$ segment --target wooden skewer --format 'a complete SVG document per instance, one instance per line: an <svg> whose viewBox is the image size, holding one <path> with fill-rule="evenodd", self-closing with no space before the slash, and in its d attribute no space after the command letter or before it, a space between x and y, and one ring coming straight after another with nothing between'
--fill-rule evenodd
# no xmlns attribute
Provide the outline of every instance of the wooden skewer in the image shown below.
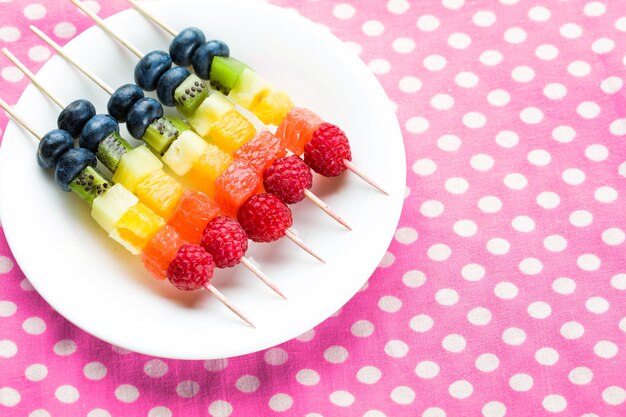
<svg viewBox="0 0 626 417"><path fill-rule="evenodd" d="M14 109L3 100L0 97L0 107L6 111L12 119L14 119L20 126L28 131L34 137L39 141L43 138L37 133L35 129L16 113Z"/></svg>
<svg viewBox="0 0 626 417"><path fill-rule="evenodd" d="M162 20L158 18L147 10L135 0L127 0L131 6L146 18L150 20L174 37L177 36L178 32ZM370 177L357 167L350 161L344 159L344 164L348 170L349 170L373 187L384 194L389 195L387 191ZM352 229L342 222L339 218L327 211L320 205L312 199L315 204L340 223L350 230ZM78 0L71 0L75 3Z"/></svg>
<svg viewBox="0 0 626 417"><path fill-rule="evenodd" d="M244 256L240 261L243 265L251 271L265 283L269 287L281 297L286 300L287 298L277 286L256 266L249 260Z"/></svg>
<svg viewBox="0 0 626 417"><path fill-rule="evenodd" d="M114 38L121 42L125 46L130 45L125 40L122 42L122 38L112 32L100 18L83 5L77 0L71 0L73 3L91 17L95 16L97 18L96 23L102 28L106 27L106 32L111 34ZM325 263L319 256L300 239L296 237L293 233L286 233L286 236L295 243L301 248L314 257L324 263ZM70 60L70 62L74 63L70 58L66 56L66 59ZM137 50L139 53L138 57L142 53Z"/></svg>

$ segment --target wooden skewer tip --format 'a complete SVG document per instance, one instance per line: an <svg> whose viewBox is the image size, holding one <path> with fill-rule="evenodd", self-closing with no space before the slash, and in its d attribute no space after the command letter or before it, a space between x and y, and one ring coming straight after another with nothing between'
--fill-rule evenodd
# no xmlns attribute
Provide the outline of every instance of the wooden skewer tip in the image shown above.
<svg viewBox="0 0 626 417"><path fill-rule="evenodd" d="M350 161L344 158L344 164L346 168L362 179L376 189L389 197L389 193L384 189L376 182L368 176L357 167Z"/></svg>
<svg viewBox="0 0 626 417"><path fill-rule="evenodd" d="M225 296L215 287L212 284L208 283L205 286L205 288L218 298L219 301L245 322L252 327L256 329L256 327L237 307Z"/></svg>
<svg viewBox="0 0 626 417"><path fill-rule="evenodd" d="M315 258L319 261L325 264L325 261L316 253L310 248L298 237L290 230L288 228L285 233L287 237L288 238L306 252Z"/></svg>
<svg viewBox="0 0 626 417"><path fill-rule="evenodd" d="M274 283L255 265L249 260L245 257L241 257L241 263L248 269L253 273L264 283L270 288L277 294L284 299L287 300L287 298L278 287L278 286Z"/></svg>
<svg viewBox="0 0 626 417"><path fill-rule="evenodd" d="M322 200L309 190L305 189L304 193L305 197L315 204L318 207L324 211L325 213L350 231L352 231L351 226L340 216Z"/></svg>

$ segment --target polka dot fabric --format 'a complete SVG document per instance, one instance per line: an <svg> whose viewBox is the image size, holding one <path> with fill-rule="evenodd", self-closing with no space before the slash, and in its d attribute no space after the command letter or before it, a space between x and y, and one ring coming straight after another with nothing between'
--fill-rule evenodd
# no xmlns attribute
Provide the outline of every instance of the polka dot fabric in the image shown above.
<svg viewBox="0 0 626 417"><path fill-rule="evenodd" d="M314 417L344 415L370 417L543 416L626 416L626 262L624 257L626 172L626 103L623 85L626 61L626 5L616 1L552 0L327 1L276 1L326 26L360 55L380 80L394 103L404 132L409 172L405 208L393 242L368 284L347 305L321 325L280 346L243 357L202 362L164 360L135 354L99 341L66 322L37 295L14 262L3 236L0 244L0 415L37 417L66 416L106 417L128 415L149 417L283 415ZM33 21L62 43L92 24L67 3L0 0L0 41L36 70L51 54L26 28ZM27 83L7 60L0 60L0 90L4 99L14 103ZM126 1L87 2L104 17L127 7ZM8 120L0 115L0 127Z"/></svg>

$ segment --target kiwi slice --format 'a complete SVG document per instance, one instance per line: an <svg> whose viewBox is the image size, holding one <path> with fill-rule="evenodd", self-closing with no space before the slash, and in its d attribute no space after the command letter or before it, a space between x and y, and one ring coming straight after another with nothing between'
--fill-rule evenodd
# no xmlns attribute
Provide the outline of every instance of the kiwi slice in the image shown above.
<svg viewBox="0 0 626 417"><path fill-rule="evenodd" d="M213 58L210 74L210 81L212 86L226 95L236 86L243 72L249 66L231 57L225 57L217 56Z"/></svg>
<svg viewBox="0 0 626 417"><path fill-rule="evenodd" d="M101 195L114 185L102 175L95 167L87 166L70 182L69 186L70 190L86 201L91 207L95 198Z"/></svg>
<svg viewBox="0 0 626 417"><path fill-rule="evenodd" d="M158 154L163 155L167 150L173 141L178 138L179 134L190 129L189 125L179 118L168 116L156 119L149 125L143 138L144 142Z"/></svg>
<svg viewBox="0 0 626 417"><path fill-rule="evenodd" d="M184 115L188 117L193 115L195 111L208 96L208 88L204 81L194 74L192 74L184 80L182 84L177 87L174 94L177 109Z"/></svg>
<svg viewBox="0 0 626 417"><path fill-rule="evenodd" d="M115 172L122 157L126 152L132 149L131 145L122 137L117 132L113 132L99 143L96 154L97 158L113 173Z"/></svg>

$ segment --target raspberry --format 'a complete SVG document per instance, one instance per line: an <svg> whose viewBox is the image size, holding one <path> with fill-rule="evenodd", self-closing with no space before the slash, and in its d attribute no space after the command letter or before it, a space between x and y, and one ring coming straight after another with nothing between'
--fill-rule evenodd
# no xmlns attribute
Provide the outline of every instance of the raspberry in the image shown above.
<svg viewBox="0 0 626 417"><path fill-rule="evenodd" d="M190 291L202 288L208 283L213 274L215 264L212 257L205 249L198 245L190 244L184 244L179 249L174 259L167 268L167 277L174 286L183 291Z"/></svg>
<svg viewBox="0 0 626 417"><path fill-rule="evenodd" d="M308 166L316 172L324 176L331 177L340 175L346 168L343 159L352 160L349 142L344 132L335 125L328 123L322 123L314 133L312 139L304 148L304 160Z"/></svg>
<svg viewBox="0 0 626 417"><path fill-rule="evenodd" d="M211 254L215 263L218 268L234 267L246 253L248 246L248 237L244 230L238 222L231 218L223 216L219 216L209 222L206 227L201 241L201 245L207 252Z"/></svg>
<svg viewBox="0 0 626 417"><path fill-rule="evenodd" d="M264 181L264 187L267 192L275 194L284 202L288 204L293 204L303 200L305 189L310 189L312 185L312 174L309 168L299 157L293 155L278 159L264 171L263 175Z"/></svg>
<svg viewBox="0 0 626 417"><path fill-rule="evenodd" d="M284 236L286 231L292 224L292 219L291 212L288 206L274 194L265 193L252 196L242 205L238 212L237 218L250 239L257 242L269 242L274 241Z"/></svg>

